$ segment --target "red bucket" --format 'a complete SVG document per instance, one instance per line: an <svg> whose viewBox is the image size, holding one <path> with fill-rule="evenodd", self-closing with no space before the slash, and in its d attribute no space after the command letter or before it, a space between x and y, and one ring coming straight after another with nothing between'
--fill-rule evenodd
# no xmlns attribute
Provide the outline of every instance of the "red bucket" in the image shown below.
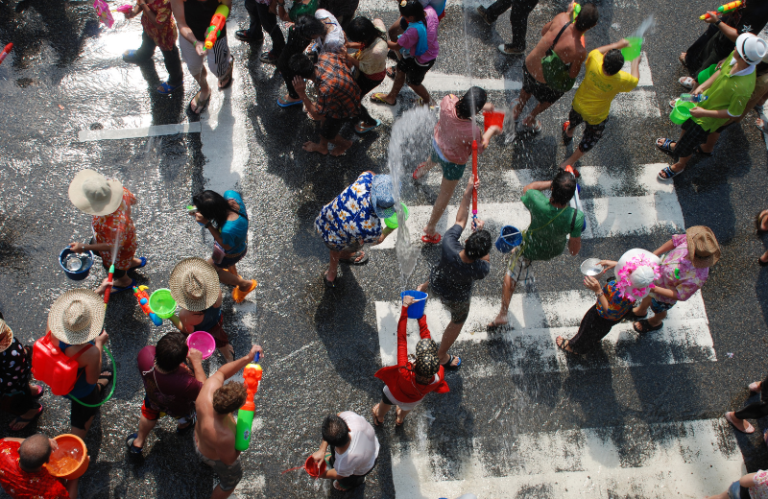
<svg viewBox="0 0 768 499"><path fill-rule="evenodd" d="M314 478L319 478L320 475L326 471L326 464L324 460L320 465L319 469L312 455L310 455L305 462L304 468L308 474Z"/></svg>
<svg viewBox="0 0 768 499"><path fill-rule="evenodd" d="M503 125L505 116L505 113L499 112L493 112L487 111L483 113L484 119L484 130L487 131L492 126L497 126L503 129Z"/></svg>

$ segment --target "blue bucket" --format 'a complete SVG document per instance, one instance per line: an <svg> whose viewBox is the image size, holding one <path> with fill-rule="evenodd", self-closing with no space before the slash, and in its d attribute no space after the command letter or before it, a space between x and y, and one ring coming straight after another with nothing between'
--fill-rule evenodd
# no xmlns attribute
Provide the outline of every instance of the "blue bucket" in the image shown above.
<svg viewBox="0 0 768 499"><path fill-rule="evenodd" d="M94 261L94 255L92 251L87 251L79 254L71 251L69 247L67 247L60 252L59 261L60 266L64 271L67 277L72 280L79 281L87 278ZM70 270L66 263L71 254L77 257L81 260L82 264L80 268L76 270Z"/></svg>
<svg viewBox="0 0 768 499"><path fill-rule="evenodd" d="M502 253L509 253L512 249L521 244L522 240L522 235L516 227L508 225L501 228L500 234L495 243L496 249Z"/></svg>
<svg viewBox="0 0 768 499"><path fill-rule="evenodd" d="M428 294L426 293L414 290L408 290L401 293L401 300L406 296L411 296L417 301L408 307L408 318L415 319L421 318L424 314L425 307Z"/></svg>

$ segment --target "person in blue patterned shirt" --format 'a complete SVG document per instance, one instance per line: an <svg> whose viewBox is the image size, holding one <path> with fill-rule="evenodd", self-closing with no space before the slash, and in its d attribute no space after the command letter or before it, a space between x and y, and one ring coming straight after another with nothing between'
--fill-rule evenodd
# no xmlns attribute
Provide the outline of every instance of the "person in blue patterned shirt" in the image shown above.
<svg viewBox="0 0 768 499"><path fill-rule="evenodd" d="M383 241L392 230L384 226L383 220L395 214L392 181L389 175L378 175L368 171L360 175L355 182L348 187L332 201L323 207L315 221L315 227L330 251L330 265L324 276L325 285L330 288L335 286L338 262L354 265L362 265L368 261L368 257L362 249L367 242L377 244Z"/></svg>

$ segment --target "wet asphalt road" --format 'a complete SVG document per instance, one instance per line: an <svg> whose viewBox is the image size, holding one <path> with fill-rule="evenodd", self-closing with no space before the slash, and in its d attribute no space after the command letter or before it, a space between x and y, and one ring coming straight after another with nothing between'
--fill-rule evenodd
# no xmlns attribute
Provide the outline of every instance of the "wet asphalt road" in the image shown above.
<svg viewBox="0 0 768 499"><path fill-rule="evenodd" d="M118 54L139 44L139 21L118 23L113 31L97 23L91 3L48 0L9 1L0 4L0 41L17 45L0 69L0 183L0 308L17 336L29 344L44 333L48 307L58 295L79 285L66 279L56 264L57 254L70 241L89 238L89 218L70 205L65 191L75 171L90 167L120 179L140 200L134 212L140 251L151 263L137 274L152 289L167 286L168 273L182 256L208 256L211 244L182 210L191 197L219 175L216 156L206 157L201 133L79 143L76 132L188 122L183 110L198 87L186 73L184 93L160 98L147 90L165 77L158 51L155 68L123 64ZM254 341L265 347L264 376L257 401L259 417L251 449L243 455L245 475L241 497L342 497L299 471L280 473L299 464L317 447L322 416L351 409L366 416L380 395L380 383L372 374L380 365L374 301L394 300L402 289L393 250L374 252L368 266L342 269L341 288L326 292L320 278L328 253L311 225L319 209L363 171L387 172L388 125L357 142L342 159L307 154L300 146L318 133L296 108L280 111L273 103L282 90L280 77L257 60L259 51L233 41L236 87L243 97L231 102L246 119L234 125L245 132L236 147L250 152L238 180L251 220L249 256L239 272L261 283L248 302L237 306L225 292L225 324L238 356ZM378 465L364 487L349 497L394 497L390 451L406 449L424 438L448 460L458 462L478 438L495 458L493 472L503 476L511 464L493 446L519 433L717 418L723 411L740 407L747 396L746 384L765 376L768 272L755 261L765 246L754 234L753 215L765 205L766 149L752 116L723 135L712 158L695 159L675 184L687 226L709 224L721 242L723 255L702 292L719 361L629 368L609 367L600 355L587 361L596 369L505 376L502 381L450 374L451 394L426 399L424 409L435 418L425 436L414 425L378 432L382 448ZM149 439L141 461L127 459L123 439L136 429L143 390L135 364L136 352L172 328L151 326L128 293L113 297L105 322L117 366L117 389L87 437L93 464L81 482L81 498L206 498L215 481L211 472L196 460L190 438L176 437L171 421L163 421ZM676 137L679 129L668 121L666 101L681 90L674 81L684 74L676 58L703 30L696 17L711 4L700 0L684 3L603 0L600 24L586 36L589 49L627 35L651 11L659 24L646 46L661 118L613 116L599 145L581 164L620 171L631 180L634 165L668 161L652 144L656 136ZM543 115L544 131L540 136L506 145L499 139L483 158L484 194L499 201L505 194L494 182L505 170L536 169L546 179L566 153L559 141L559 124L567 112L572 93ZM494 47L511 36L506 15L491 29L470 8L468 21L470 64L476 77L520 79L520 59L501 56ZM441 55L433 71L466 75L462 11L454 3L440 29ZM580 289L579 259L562 256L536 269L536 291ZM670 234L658 232L585 241L581 254L617 259L625 249L638 246L655 250ZM492 342L458 344L456 351L468 361L464 371L488 361L503 361L507 344ZM46 410L35 429L52 435L68 430L68 403L46 393ZM768 453L758 434L736 437L749 471L768 466ZM535 42L537 31L561 6L544 2L530 17L529 46ZM497 295L503 261L493 252L491 276L476 287L476 295ZM643 444L629 432L611 435L629 463L638 458ZM440 250L426 248L408 287L423 281ZM415 189L405 182L403 197L417 205L434 202L437 189ZM359 11L394 22L395 13L364 2ZM494 103L509 102L517 92L489 92ZM245 9L236 1L232 17L244 25ZM94 271L83 284L94 288L104 273ZM0 435L7 435L8 416L0 414ZM442 480L461 470L446 466Z"/></svg>

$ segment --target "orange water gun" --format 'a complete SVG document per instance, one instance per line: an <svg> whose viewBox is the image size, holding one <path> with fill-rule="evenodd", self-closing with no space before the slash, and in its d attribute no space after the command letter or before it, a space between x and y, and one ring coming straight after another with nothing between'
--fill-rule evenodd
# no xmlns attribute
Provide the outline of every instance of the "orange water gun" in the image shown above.
<svg viewBox="0 0 768 499"><path fill-rule="evenodd" d="M258 386L263 374L261 366L256 363L251 363L246 366L243 373L244 380L247 392L246 400L243 406L239 409L236 428L236 433L235 450L242 451L248 449L251 438L252 425L255 414L255 405L254 398L258 390ZM258 362L259 353L254 360Z"/></svg>
<svg viewBox="0 0 768 499"><path fill-rule="evenodd" d="M718 13L721 14L728 13L741 7L742 5L742 0L736 0L723 5L718 7L717 11L708 12L701 16L700 15L700 20L705 20L716 17Z"/></svg>
<svg viewBox="0 0 768 499"><path fill-rule="evenodd" d="M206 32L206 36L204 44L206 49L212 49L222 31L226 25L226 20L229 14L229 8L225 5L219 5L216 10L214 15L211 20L211 23Z"/></svg>
<svg viewBox="0 0 768 499"><path fill-rule="evenodd" d="M161 326L163 322L151 309L149 305L149 296L147 292L148 287L144 285L137 286L139 287L133 286L133 293L135 296L141 309L152 321L156 326Z"/></svg>

